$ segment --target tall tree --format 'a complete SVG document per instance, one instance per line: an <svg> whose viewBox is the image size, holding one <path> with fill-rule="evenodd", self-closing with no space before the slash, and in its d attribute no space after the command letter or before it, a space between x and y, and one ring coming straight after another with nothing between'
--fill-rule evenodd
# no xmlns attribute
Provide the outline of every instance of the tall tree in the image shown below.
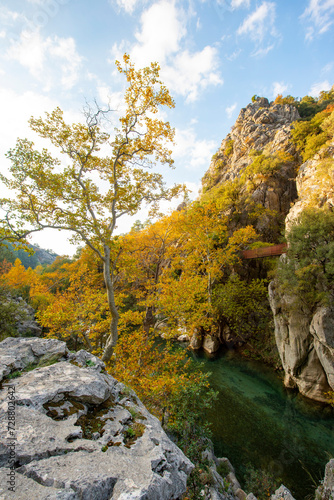
<svg viewBox="0 0 334 500"><path fill-rule="evenodd" d="M151 205L153 212L161 198L169 200L181 192L181 185L166 190L162 175L149 170L157 161L171 167L173 162L168 144L173 140L174 132L169 123L160 119L158 112L161 106L174 107L174 103L167 89L159 79L159 66L155 63L137 71L126 53L123 57L123 65L116 60L117 70L127 78L127 88L124 95L126 112L119 119L119 123L112 136L102 128L103 118L109 117L108 113L98 108L96 112L86 111L86 123L68 125L64 120L62 111L58 108L51 113L46 113L46 118L30 119L30 127L42 137L51 141L68 160L65 166L45 149L38 151L34 149L34 144L26 139L19 139L15 148L6 153L11 162L11 179L1 176L3 183L16 193L15 199L2 199L1 205L5 213L2 223L3 232L7 238L11 235L19 239L26 237L29 233L47 228L71 231L73 242L83 241L98 255L103 264L103 272L111 318L109 335L106 342L102 359L106 362L110 359L117 341L119 315L115 301L114 287L116 262L120 248L114 233L119 219L124 215L135 215L145 202ZM102 156L100 152L102 146L104 151L109 147L109 156Z"/></svg>

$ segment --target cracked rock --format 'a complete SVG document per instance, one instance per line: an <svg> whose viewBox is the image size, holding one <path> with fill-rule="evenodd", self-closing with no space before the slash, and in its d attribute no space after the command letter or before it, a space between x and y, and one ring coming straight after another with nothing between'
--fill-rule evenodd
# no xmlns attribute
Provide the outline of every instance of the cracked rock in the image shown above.
<svg viewBox="0 0 334 500"><path fill-rule="evenodd" d="M56 340L40 339L6 339L0 346L1 361L4 375L19 369L23 372L18 378L4 379L0 393L0 474L1 481L0 500L13 499L13 493L6 488L7 473L15 474L15 499L82 500L133 499L152 500L178 499L185 491L187 478L193 468L192 464L164 432L158 420L149 413L135 394L104 371L104 364L88 353L81 351L76 355L68 352L64 343ZM41 359L51 353L62 360L24 373L25 367L38 364ZM8 404L15 415L12 434L8 431ZM13 447L15 451L15 458L11 461ZM9 396L15 400L14 406Z"/></svg>

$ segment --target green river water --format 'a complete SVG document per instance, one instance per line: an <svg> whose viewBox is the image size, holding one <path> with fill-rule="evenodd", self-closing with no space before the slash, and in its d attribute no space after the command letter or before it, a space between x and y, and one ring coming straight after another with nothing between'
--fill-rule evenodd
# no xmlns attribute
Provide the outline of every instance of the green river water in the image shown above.
<svg viewBox="0 0 334 500"><path fill-rule="evenodd" d="M212 386L219 394L217 401L208 416L212 426L215 454L219 457L228 457L235 468L237 477L242 485L247 466L269 470L289 488L297 500L301 500L314 494L315 486L324 475L324 468L329 458L334 457L334 412L332 408L311 401L290 390L284 388L281 378L271 369L259 363L246 360L232 351L227 351L214 358L209 358L200 353L192 354L194 360L203 362L203 370L212 373L210 381Z"/></svg>

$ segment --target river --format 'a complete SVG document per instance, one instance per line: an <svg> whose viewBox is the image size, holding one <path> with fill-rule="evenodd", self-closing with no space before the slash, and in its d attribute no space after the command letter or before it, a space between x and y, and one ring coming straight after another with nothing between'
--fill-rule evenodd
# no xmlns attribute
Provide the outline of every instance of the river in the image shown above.
<svg viewBox="0 0 334 500"><path fill-rule="evenodd" d="M313 499L314 490L324 474L324 468L329 458L334 457L334 408L310 401L294 391L284 389L281 377L270 368L258 362L250 361L231 351L224 351L214 358L207 357L202 353L192 353L195 362L203 362L202 369L212 374L210 378L212 387L219 392L218 399L208 415L212 428L215 453L218 457L228 457L235 468L237 477L243 486L244 477L248 466L269 470L287 486L297 500L301 500L308 496Z"/></svg>

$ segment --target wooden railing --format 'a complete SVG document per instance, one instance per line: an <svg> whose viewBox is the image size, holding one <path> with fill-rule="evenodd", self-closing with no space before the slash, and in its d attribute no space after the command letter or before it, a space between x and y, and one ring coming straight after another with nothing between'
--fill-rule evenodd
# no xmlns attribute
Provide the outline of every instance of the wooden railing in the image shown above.
<svg viewBox="0 0 334 500"><path fill-rule="evenodd" d="M278 256L284 253L286 253L287 249L287 244L285 243L281 243L283 244L280 244L268 247L262 247L250 250L248 250L242 251L242 255L244 259L260 258L270 256Z"/></svg>

